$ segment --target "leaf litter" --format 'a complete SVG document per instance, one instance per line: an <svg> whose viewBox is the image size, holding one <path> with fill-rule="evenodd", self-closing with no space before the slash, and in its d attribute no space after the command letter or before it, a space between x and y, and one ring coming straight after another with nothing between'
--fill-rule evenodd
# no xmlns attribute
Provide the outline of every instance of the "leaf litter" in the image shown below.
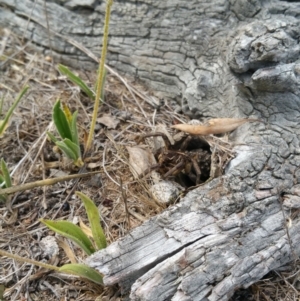
<svg viewBox="0 0 300 301"><path fill-rule="evenodd" d="M176 103L169 99L159 110L157 104L162 102L138 83L130 82L118 75L108 74L105 88L106 100L100 109L92 151L86 159L87 171L100 171L100 173L89 178L60 182L51 186L37 187L11 195L9 207L4 203L0 203L0 248L24 257L60 266L75 261L83 262L85 256L81 250L68 241L55 237L60 249L49 256L44 250L45 239L52 241L53 233L40 223L39 219L67 220L72 221L77 220L88 227L88 220L81 202L74 195L74 190L78 190L92 198L100 212L108 243L112 242L123 236L149 218L161 212L167 205L156 200L157 195L150 189L156 185L162 187L176 176L172 175L162 180L163 168L169 170L176 167L178 155L184 163L185 154L194 142L198 146L206 145L219 168L218 175L222 173L222 169L233 156L230 143L217 137L193 138L185 149L184 141L188 136L175 129L183 130L176 125L171 129L174 120L183 120L185 118L175 113L173 107ZM13 179L13 186L55 177L57 171L65 175L77 173L78 169L64 163L63 155L56 151L46 137L46 132L52 129L51 114L54 103L59 98L70 107L71 111L79 110L78 120L82 142L89 126L92 109L92 104L76 87L59 74L55 67L58 62L52 62L52 58L37 54L28 43L24 46L19 39L6 29L0 29L2 37L5 41L0 63L1 80L0 85L0 98L4 96L3 111L9 108L24 85L28 84L30 89L26 99L22 100L12 117L10 125L0 141L0 157L6 161ZM31 300L95 300L99 296L105 300L123 300L117 287L103 288L68 275L53 273L28 264L22 264L2 256L0 263L0 284L5 287L4 296L9 300L23 300L30 296ZM255 296L271 295L278 288L286 295L291 294L288 284L282 282L276 289L273 279L281 279L272 275L272 281L265 279L249 288ZM85 73L77 71L80 77L90 81L91 87L95 81L95 73ZM166 199L172 198L175 191L183 192L173 181L174 188L165 191ZM218 125L216 119L203 125L206 134ZM240 120L239 125L254 120ZM150 169L160 162L160 168ZM171 204L181 200L175 197Z"/></svg>

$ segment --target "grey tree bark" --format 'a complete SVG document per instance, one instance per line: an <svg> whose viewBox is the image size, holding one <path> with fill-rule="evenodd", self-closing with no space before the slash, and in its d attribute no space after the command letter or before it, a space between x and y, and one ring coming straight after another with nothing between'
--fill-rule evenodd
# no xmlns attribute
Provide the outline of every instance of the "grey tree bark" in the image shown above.
<svg viewBox="0 0 300 301"><path fill-rule="evenodd" d="M291 261L300 254L300 140L300 108L299 87L300 66L298 62L300 29L300 4L296 1L258 0L219 0L211 1L187 0L157 1L150 0L128 1L116 0L113 7L110 35L108 64L124 73L137 76L158 92L181 102L183 113L202 119L221 117L250 117L262 119L266 124L247 124L230 135L230 139L235 145L236 157L231 162L222 176L189 193L180 203L148 221L105 249L88 258L87 263L104 274L104 282L108 285L118 283L125 292L130 290L130 300L228 300L237 288L249 286L269 272ZM51 46L58 59L71 64L94 67L86 56L61 37L66 36L78 41L98 55L101 39L105 2L96 0L68 1L47 1L47 12L52 33ZM49 51L49 42L43 1L25 1L0 0L0 25L9 27L17 33L31 40L45 52Z"/></svg>

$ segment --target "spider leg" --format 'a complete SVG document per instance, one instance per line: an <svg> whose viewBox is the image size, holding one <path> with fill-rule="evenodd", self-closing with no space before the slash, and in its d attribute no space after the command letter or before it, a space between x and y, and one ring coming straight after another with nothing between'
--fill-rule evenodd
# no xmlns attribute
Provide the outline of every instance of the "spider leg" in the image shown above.
<svg viewBox="0 0 300 301"><path fill-rule="evenodd" d="M193 137L189 135L189 136L186 137L182 143L179 150L180 151L184 152L186 149L192 138Z"/></svg>
<svg viewBox="0 0 300 301"><path fill-rule="evenodd" d="M191 160L193 166L196 174L196 183L195 183L196 185L200 184L201 171L199 167L198 163L195 157L192 157Z"/></svg>
<svg viewBox="0 0 300 301"><path fill-rule="evenodd" d="M155 164L146 169L141 175L140 173L139 179L141 179L145 177L153 171L161 167L161 164L157 163L158 164Z"/></svg>
<svg viewBox="0 0 300 301"><path fill-rule="evenodd" d="M171 175L175 172L179 170L181 170L185 163L184 160L180 160L180 162L178 163L173 167L166 173L164 174L163 178L166 178Z"/></svg>

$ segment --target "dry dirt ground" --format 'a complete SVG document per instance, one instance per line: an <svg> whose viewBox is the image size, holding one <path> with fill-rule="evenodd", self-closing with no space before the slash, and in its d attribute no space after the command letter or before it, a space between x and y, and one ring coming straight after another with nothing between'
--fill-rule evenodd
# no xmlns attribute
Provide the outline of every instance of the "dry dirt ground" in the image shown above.
<svg viewBox="0 0 300 301"><path fill-rule="evenodd" d="M78 224L81 221L88 224L82 203L73 194L77 189L92 198L99 209L108 243L113 242L144 221L164 210L167 206L155 200L149 189L154 179L148 175L155 169L159 176L180 182L185 186L182 195L195 184L187 175L193 168L185 159L192 147L182 150L183 140L179 140L178 144L163 152L154 152L151 138L139 138L154 131L156 126L160 124L166 127L172 136L176 133L169 128L174 122L187 121L186 117L181 115L176 104L169 100L158 100L136 82L127 79L127 87L119 76L108 74L105 87L105 101L102 105L98 114L99 118L105 116L107 120L99 119L96 128L92 151L85 158L86 171L99 171L99 174L84 179L60 182L54 185L38 187L11 195L8 202L0 204L0 248L13 254L58 266L74 261L83 262L86 256L76 245L47 229L39 220L42 218L54 220L68 220ZM30 89L17 108L5 133L0 139L0 158L4 158L8 166L15 185L56 177L67 174L75 174L79 171L53 148L53 144L47 138L46 131L56 134L51 118L53 104L58 98L69 106L72 112L78 109L79 113L78 123L82 145L89 128L93 104L80 90L57 71L57 62L34 51L29 42L15 36L6 29L0 29L0 97L4 99L3 112L6 112L24 85L29 85ZM5 257L0 258L0 290L5 287L4 300L126 300L120 294L118 287L104 288L78 278L53 272ZM294 263L283 271L270 273L260 282L247 289L236 292L232 300L299 300L297 282L299 267ZM137 147L144 149L155 156L158 164L147 170L137 178L133 175L130 165L129 147ZM96 72L85 72L81 70L73 70L93 87ZM201 184L209 175L209 170L202 170ZM45 244L48 238L57 247L54 251ZM211 152L207 143L203 148L207 155ZM169 204L180 201L180 195ZM198 161L200 167L206 164Z"/></svg>

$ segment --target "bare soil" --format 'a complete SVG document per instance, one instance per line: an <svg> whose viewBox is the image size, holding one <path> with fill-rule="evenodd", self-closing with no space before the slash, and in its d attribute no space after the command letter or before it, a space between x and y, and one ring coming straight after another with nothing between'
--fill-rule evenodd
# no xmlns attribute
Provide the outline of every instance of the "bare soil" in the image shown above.
<svg viewBox="0 0 300 301"><path fill-rule="evenodd" d="M59 266L69 263L74 259L78 262L83 262L86 256L77 246L55 234L40 223L39 219L66 220L89 225L81 201L75 197L74 191L80 191L92 198L101 212L102 223L109 244L123 236L146 220L164 210L167 206L155 200L150 190L153 179L149 176L155 169L160 177L179 182L184 186L182 196L193 186L204 182L209 177L210 149L208 142L202 149L207 152L198 163L202 173L200 183L195 183L190 175L192 162L185 160L192 148L192 143L200 144L196 140L190 142L189 147L182 149L184 142L183 138L176 145L167 147L167 151L157 153L153 151L153 138L140 138L154 131L157 125L164 125L172 136L176 133L170 127L173 123L187 121L186 117L181 115L176 103L168 99L159 100L137 82L114 75L108 74L105 87L105 100L99 111L99 118L107 116L109 121L105 126L100 119L97 123L92 151L85 157L86 172L99 170L99 174L84 179L61 182L51 186L38 187L11 195L7 203L0 203L0 248L16 255ZM30 89L14 113L9 126L5 133L0 139L0 158L4 158L10 170L14 185L18 185L67 174L77 174L78 170L58 152L47 138L46 131L56 134L52 121L52 108L56 100L60 99L69 106L72 112L79 110L78 121L82 146L88 131L94 104L73 84L58 72L57 63L51 57L36 53L28 42L24 41L5 29L0 29L0 98L4 98L4 114L16 98L23 86L29 85ZM104 288L78 278L56 273L2 256L0 263L0 284L5 286L4 300L124 300L117 287ZM299 294L296 280L300 267L290 266L283 271L269 274L260 282L245 290L239 290L231 300L294 300ZM149 169L141 176L136 178L131 171L128 147L138 146L151 151L158 162L157 166ZM72 69L93 87L95 82L96 72L87 72ZM58 247L58 252L52 252L47 249L44 242L45 237L55 237ZM173 200L170 205L180 201L179 197Z"/></svg>

